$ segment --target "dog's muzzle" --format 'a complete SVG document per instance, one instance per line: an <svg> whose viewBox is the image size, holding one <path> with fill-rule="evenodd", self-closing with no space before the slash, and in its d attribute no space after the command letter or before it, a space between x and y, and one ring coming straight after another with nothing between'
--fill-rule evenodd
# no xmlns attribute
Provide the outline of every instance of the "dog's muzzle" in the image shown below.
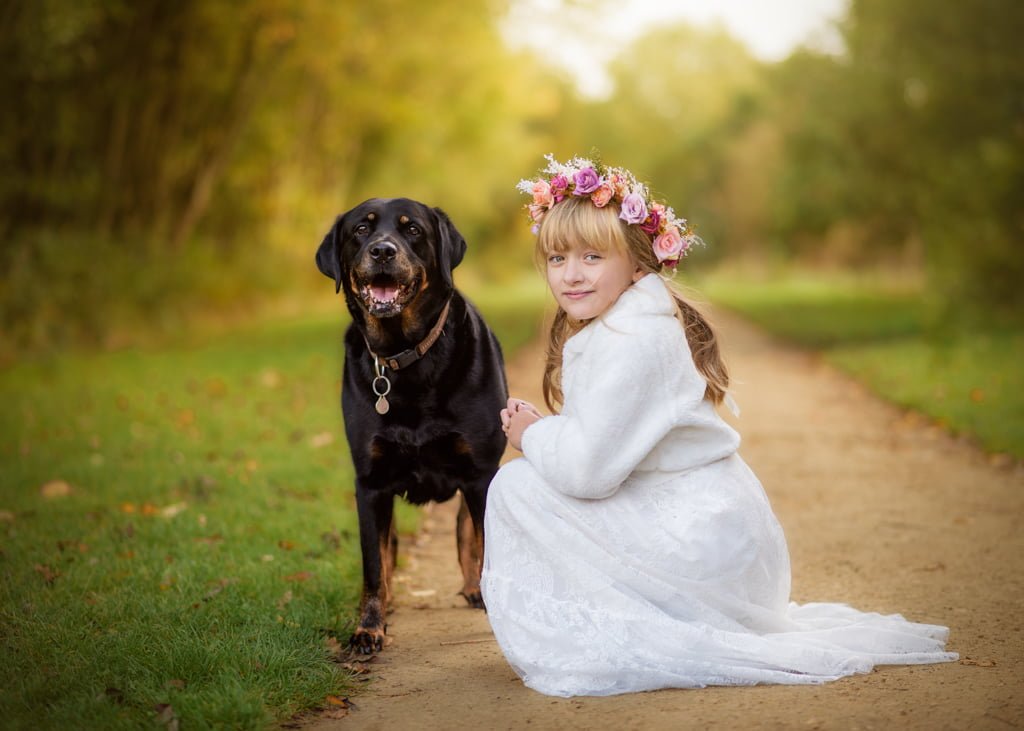
<svg viewBox="0 0 1024 731"><path fill-rule="evenodd" d="M419 287L419 278L413 269L401 254L399 246L389 239L380 239L369 244L364 252L361 266L356 269L356 284L357 294L370 315L379 318L397 316L406 304L415 296Z"/></svg>

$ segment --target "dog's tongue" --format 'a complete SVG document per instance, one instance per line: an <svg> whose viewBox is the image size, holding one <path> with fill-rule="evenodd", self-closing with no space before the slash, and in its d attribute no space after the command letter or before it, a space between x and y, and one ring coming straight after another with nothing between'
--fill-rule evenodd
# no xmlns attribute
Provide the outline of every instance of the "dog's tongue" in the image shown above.
<svg viewBox="0 0 1024 731"><path fill-rule="evenodd" d="M371 292L373 299L379 302L390 302L396 299L398 292L398 288L393 286L371 286Z"/></svg>

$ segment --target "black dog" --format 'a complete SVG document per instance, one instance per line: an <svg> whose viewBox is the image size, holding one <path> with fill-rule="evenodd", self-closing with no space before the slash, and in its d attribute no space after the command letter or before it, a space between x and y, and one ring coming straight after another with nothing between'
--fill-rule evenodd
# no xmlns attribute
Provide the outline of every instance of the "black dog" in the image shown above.
<svg viewBox="0 0 1024 731"><path fill-rule="evenodd" d="M480 592L486 493L506 444L498 416L508 396L500 346L476 309L454 288L452 271L463 258L467 244L444 212L411 199L369 199L338 218L316 252L318 269L335 280L337 290L343 290L352 322L346 333L342 401L346 432L354 465L364 581L358 626L350 641L356 651L367 654L383 648L391 576L397 553L397 537L392 517L394 496L401 495L414 504L447 500L460 490L463 498L456 527L459 559L464 579L462 593L472 607L484 607Z"/></svg>

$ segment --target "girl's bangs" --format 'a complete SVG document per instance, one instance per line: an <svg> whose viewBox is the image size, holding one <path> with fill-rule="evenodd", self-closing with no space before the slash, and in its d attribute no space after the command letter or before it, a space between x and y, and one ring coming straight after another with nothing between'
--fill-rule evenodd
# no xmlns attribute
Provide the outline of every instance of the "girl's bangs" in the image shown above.
<svg viewBox="0 0 1024 731"><path fill-rule="evenodd" d="M538 233L537 250L545 258L551 254L563 254L574 248L583 248L604 253L614 248L625 252L627 248L624 234L618 219L618 212L611 207L598 208L586 199L573 199L552 207L546 215Z"/></svg>

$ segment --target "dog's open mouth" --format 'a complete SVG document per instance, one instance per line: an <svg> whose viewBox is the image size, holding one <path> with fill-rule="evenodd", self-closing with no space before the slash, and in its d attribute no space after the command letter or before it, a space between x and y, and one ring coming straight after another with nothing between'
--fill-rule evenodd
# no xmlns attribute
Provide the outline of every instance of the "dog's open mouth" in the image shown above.
<svg viewBox="0 0 1024 731"><path fill-rule="evenodd" d="M401 283L389 275L377 275L370 282L363 284L360 288L359 293L369 314L376 317L387 317L399 314L406 303L410 301L414 295L417 287L416 279L408 283Z"/></svg>

